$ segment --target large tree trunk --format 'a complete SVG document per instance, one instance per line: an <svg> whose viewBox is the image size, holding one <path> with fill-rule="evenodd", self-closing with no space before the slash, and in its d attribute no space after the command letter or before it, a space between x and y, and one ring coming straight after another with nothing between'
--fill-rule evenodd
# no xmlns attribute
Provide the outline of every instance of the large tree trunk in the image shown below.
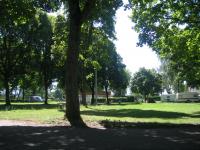
<svg viewBox="0 0 200 150"><path fill-rule="evenodd" d="M82 105L87 106L86 96L86 92L83 88L81 92L82 100Z"/></svg>
<svg viewBox="0 0 200 150"><path fill-rule="evenodd" d="M84 74L83 68L82 68L82 74L81 75L82 77L81 77L81 87L80 87L80 92L81 92L82 101L81 101L82 105L87 106L87 101L86 101L86 80L85 80L85 74ZM82 66L83 67L83 66Z"/></svg>
<svg viewBox="0 0 200 150"><path fill-rule="evenodd" d="M108 87L107 86L103 86L105 87L106 97L106 101L109 106L110 102L110 101L108 97Z"/></svg>
<svg viewBox="0 0 200 150"><path fill-rule="evenodd" d="M25 90L23 86L22 88L22 97L23 103L25 100Z"/></svg>
<svg viewBox="0 0 200 150"><path fill-rule="evenodd" d="M47 68L46 67L47 67L47 63L46 63L47 62L45 57L45 65L44 65L44 68L43 68L44 70L43 71L45 71L43 72L44 80L43 82L44 82L44 92L45 92L45 100L44 100L44 104L48 104L48 79L47 79L48 77L47 76L48 73L47 73ZM45 56L46 57L46 56Z"/></svg>
<svg viewBox="0 0 200 150"><path fill-rule="evenodd" d="M91 105L94 105L95 103L94 94L95 96L94 84L91 85L93 86L90 86L92 98L91 99Z"/></svg>
<svg viewBox="0 0 200 150"><path fill-rule="evenodd" d="M48 84L46 80L44 84L46 85L44 85L45 87L45 99L44 104L48 104Z"/></svg>
<svg viewBox="0 0 200 150"><path fill-rule="evenodd" d="M4 84L6 91L6 95L5 99L6 105L11 105L10 100L10 95L9 97L10 93L9 82L9 80L6 76L4 79L5 81L4 82L5 86Z"/></svg>
<svg viewBox="0 0 200 150"><path fill-rule="evenodd" d="M70 20L70 24L69 37L67 54L66 69L66 82L65 86L66 90L66 116L72 126L82 127L86 126L82 119L80 115L80 107L78 95L78 65L79 47L80 41L81 15L79 5L79 1L73 1L75 2L69 1L69 9L70 15L69 13Z"/></svg>
<svg viewBox="0 0 200 150"><path fill-rule="evenodd" d="M22 89L20 87L19 93L17 95L17 100L20 100L20 96L22 92Z"/></svg>

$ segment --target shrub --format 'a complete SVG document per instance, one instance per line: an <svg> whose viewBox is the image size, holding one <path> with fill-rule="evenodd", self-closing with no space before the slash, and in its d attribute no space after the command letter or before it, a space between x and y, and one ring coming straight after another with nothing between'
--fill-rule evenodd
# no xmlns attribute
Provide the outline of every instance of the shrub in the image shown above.
<svg viewBox="0 0 200 150"><path fill-rule="evenodd" d="M161 99L161 97L159 96L152 96L148 98L150 99L148 100L160 101Z"/></svg>
<svg viewBox="0 0 200 150"><path fill-rule="evenodd" d="M98 98L97 101L97 103L105 103L106 101L106 99L104 98Z"/></svg>
<svg viewBox="0 0 200 150"><path fill-rule="evenodd" d="M132 96L127 96L127 101L130 102L135 102L136 101L136 97Z"/></svg>

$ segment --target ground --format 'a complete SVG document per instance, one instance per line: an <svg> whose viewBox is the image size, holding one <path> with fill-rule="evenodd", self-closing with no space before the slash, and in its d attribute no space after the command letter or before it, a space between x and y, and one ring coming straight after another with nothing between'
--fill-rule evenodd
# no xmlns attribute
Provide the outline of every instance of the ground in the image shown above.
<svg viewBox="0 0 200 150"><path fill-rule="evenodd" d="M98 128L101 126L93 126L93 128L82 129L80 128L74 128L65 125L61 126L54 126L46 124L40 124L32 122L20 121L10 121L2 120L0 123L0 146L2 150L6 149L7 150L20 150L24 149L28 150L37 149L62 150L66 149L69 150L74 150L78 149L85 150L125 150L132 149L136 150L142 149L167 150L171 149L182 150L199 150L200 144L200 130L199 126L184 127L178 126L180 127L156 128L112 128L114 129Z"/></svg>

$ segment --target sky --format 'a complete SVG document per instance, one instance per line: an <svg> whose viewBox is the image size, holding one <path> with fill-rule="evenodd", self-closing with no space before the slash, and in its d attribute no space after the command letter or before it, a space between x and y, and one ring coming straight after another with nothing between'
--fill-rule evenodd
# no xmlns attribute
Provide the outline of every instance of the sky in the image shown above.
<svg viewBox="0 0 200 150"><path fill-rule="evenodd" d="M117 12L116 17L116 24L115 29L116 31L117 41L115 41L115 45L117 49L118 54L123 58L123 62L126 66L127 69L132 73L134 73L140 69L138 68L144 67L148 69L152 69L153 68L158 69L160 65L160 62L156 54L150 48L146 46L142 47L137 47L136 44L138 41L138 34L132 29L134 24L133 23L129 17L131 14L131 10L128 10L124 11L124 8L120 8Z"/></svg>

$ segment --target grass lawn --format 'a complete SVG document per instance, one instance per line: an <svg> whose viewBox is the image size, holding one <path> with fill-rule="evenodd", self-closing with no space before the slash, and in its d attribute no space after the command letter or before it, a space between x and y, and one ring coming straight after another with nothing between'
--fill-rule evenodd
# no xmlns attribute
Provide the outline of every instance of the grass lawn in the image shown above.
<svg viewBox="0 0 200 150"><path fill-rule="evenodd" d="M185 124L200 124L200 103L163 103L145 104L147 103L141 104L127 104L115 104L107 106L108 105L89 106L86 108L81 105L81 114L85 121L99 121L106 120L114 121L139 122L162 123ZM11 110L6 110L6 109L3 103L0 103L0 120L25 120L38 122L43 123L54 123L58 122L63 121L64 116L64 112L58 108L57 102L52 102L48 105L44 105L40 103L13 103Z"/></svg>
<svg viewBox="0 0 200 150"><path fill-rule="evenodd" d="M105 120L116 121L137 122L165 123L180 124L200 124L200 103L153 103L151 104L143 103L141 104L129 104L115 105L107 106L103 105L97 106L90 106L87 108L82 108L82 115L84 119L89 120Z"/></svg>
<svg viewBox="0 0 200 150"><path fill-rule="evenodd" d="M58 104L54 102L52 102L48 105L45 105L41 103L12 103L11 109L7 109L4 105L5 104L0 103L0 120L21 120L32 121L42 123L53 123L57 121L63 120L64 112L59 109L58 108Z"/></svg>

